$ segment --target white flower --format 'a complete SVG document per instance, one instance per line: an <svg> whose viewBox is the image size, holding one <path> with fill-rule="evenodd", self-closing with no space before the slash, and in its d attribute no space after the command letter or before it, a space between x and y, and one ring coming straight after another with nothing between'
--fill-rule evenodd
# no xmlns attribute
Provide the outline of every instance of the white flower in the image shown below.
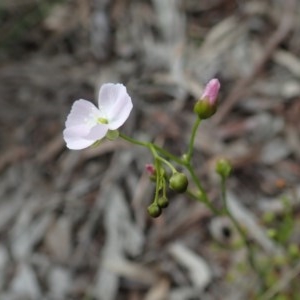
<svg viewBox="0 0 300 300"><path fill-rule="evenodd" d="M133 107L131 99L127 92L126 87L122 84L117 84L107 83L100 88L98 102L98 108L90 102L82 99L75 101L65 123L66 128L63 132L63 136L68 148L70 149L77 150L83 149L93 144L97 141L105 137L109 130L115 130L124 124L128 117Z"/></svg>

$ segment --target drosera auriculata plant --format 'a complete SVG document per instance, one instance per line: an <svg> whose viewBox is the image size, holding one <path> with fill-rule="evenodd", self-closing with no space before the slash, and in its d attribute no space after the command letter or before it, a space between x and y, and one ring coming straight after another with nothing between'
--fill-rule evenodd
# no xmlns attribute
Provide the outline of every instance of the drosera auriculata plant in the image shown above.
<svg viewBox="0 0 300 300"><path fill-rule="evenodd" d="M133 108L133 104L125 86L119 83L115 84L109 83L102 85L99 92L98 108L92 103L82 99L75 101L67 118L63 135L67 147L72 150L80 150L92 146L98 146L104 138L112 140L121 138L132 144L147 148L153 156L153 163L146 164L145 168L150 178L155 184L155 192L152 203L147 208L149 215L155 218L160 216L169 204L167 193L169 189L179 193L186 193L188 197L205 204L214 215L224 215L228 217L240 236L240 240L247 252L247 262L257 276L258 281L256 294L259 296L264 294L268 286L266 282L267 277L258 259L255 245L250 240L242 225L235 218L228 207L226 192L226 182L232 170L232 166L228 160L221 158L216 162L216 172L220 177L220 188L223 207L219 209L213 204L195 171L192 160L196 134L202 121L210 118L217 112L219 93L221 86L220 82L217 78L213 78L206 85L203 93L194 106L195 118L186 151L179 157L151 142L137 140L120 132L119 129L128 118Z"/></svg>

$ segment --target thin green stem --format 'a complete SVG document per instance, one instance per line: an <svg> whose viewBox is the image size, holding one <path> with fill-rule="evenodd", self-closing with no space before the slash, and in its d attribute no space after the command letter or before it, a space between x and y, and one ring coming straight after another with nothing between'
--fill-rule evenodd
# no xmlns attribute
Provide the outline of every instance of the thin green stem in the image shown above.
<svg viewBox="0 0 300 300"><path fill-rule="evenodd" d="M186 155L186 162L189 163L190 163L193 153L195 139L198 128L201 122L201 120L198 116L196 120L194 123L192 130L192 132L189 143L188 151Z"/></svg>
<svg viewBox="0 0 300 300"><path fill-rule="evenodd" d="M212 204L209 200L207 194L204 189L198 178L195 173L194 169L192 167L189 163L185 164L186 169L188 170L193 180L201 194L200 198L196 196L197 200L205 204L214 214L218 215L219 213L219 212Z"/></svg>
<svg viewBox="0 0 300 300"><path fill-rule="evenodd" d="M195 193L190 190L185 191L190 198L195 200L201 203L206 205L210 210L212 212L216 215L219 215L219 213L215 207L214 208L210 202L205 202L200 198Z"/></svg>
<svg viewBox="0 0 300 300"><path fill-rule="evenodd" d="M160 182L161 176L160 172L161 168L160 167L160 163L158 159L156 157L155 160L155 169L160 173L156 174L156 187L155 194L154 203L157 204L158 196L159 196L160 186Z"/></svg>
<svg viewBox="0 0 300 300"><path fill-rule="evenodd" d="M247 252L248 263L253 270L259 277L261 287L265 287L264 276L261 269L257 266L255 259L255 256L254 249L247 236L245 232L239 223L236 219L232 214L228 206L227 200L226 189L226 178L222 178L221 182L221 186L222 198L224 212L228 217L238 232L246 248Z"/></svg>
<svg viewBox="0 0 300 300"><path fill-rule="evenodd" d="M161 162L165 164L171 169L172 173L175 173L176 171L176 170L171 163L162 157L158 155L155 148L153 144L150 144L149 147L155 160L159 160Z"/></svg>
<svg viewBox="0 0 300 300"><path fill-rule="evenodd" d="M119 138L120 137L127 141L128 142L129 142L136 145L142 146L148 148L150 148L150 143L148 142L143 142L130 137L120 132L119 134Z"/></svg>
<svg viewBox="0 0 300 300"><path fill-rule="evenodd" d="M128 142L129 142L136 145L142 146L147 148L152 152L151 148L153 148L158 152L164 156L172 160L177 163L177 164L182 165L184 164L182 160L176 156L161 148L155 144L154 144L150 142L145 142L139 141L126 135L122 133L119 133L119 136Z"/></svg>
<svg viewBox="0 0 300 300"><path fill-rule="evenodd" d="M155 144L152 144L152 145L155 149L158 152L164 156L167 157L172 160L178 164L183 166L184 164L182 160L176 156L163 149Z"/></svg>
<svg viewBox="0 0 300 300"><path fill-rule="evenodd" d="M165 164L171 169L172 173L176 173L177 172L176 170L170 162L160 156L157 156L156 158L161 161L161 162Z"/></svg>

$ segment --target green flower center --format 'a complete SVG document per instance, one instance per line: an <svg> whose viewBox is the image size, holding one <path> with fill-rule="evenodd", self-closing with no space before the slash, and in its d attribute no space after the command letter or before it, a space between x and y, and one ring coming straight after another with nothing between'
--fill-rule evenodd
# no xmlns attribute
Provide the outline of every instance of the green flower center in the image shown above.
<svg viewBox="0 0 300 300"><path fill-rule="evenodd" d="M108 124L108 120L105 118L98 118L97 121L99 124Z"/></svg>

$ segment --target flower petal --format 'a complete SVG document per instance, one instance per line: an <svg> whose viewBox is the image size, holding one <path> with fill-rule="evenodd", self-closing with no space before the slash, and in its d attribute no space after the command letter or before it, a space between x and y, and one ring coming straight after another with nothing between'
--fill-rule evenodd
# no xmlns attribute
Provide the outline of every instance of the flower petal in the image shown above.
<svg viewBox="0 0 300 300"><path fill-rule="evenodd" d="M107 125L101 124L100 124L90 128L87 126L82 125L74 126L67 128L63 131L63 136L68 148L73 149L75 149L74 147L77 147L76 149L81 149L85 148L89 146L98 140L102 139L106 134L108 130L108 129ZM77 148L81 146L83 148Z"/></svg>
<svg viewBox="0 0 300 300"><path fill-rule="evenodd" d="M66 145L69 149L76 150L84 149L84 148L88 147L93 144L96 140L91 139L87 139L83 136L90 132L90 129L86 127L79 125L80 126L75 126L67 128L63 131L63 136L66 143Z"/></svg>
<svg viewBox="0 0 300 300"><path fill-rule="evenodd" d="M216 78L214 78L210 80L205 87L204 91L200 99L205 99L206 97L208 98L211 105L215 105L219 93L220 87L220 83L218 79Z"/></svg>
<svg viewBox="0 0 300 300"><path fill-rule="evenodd" d="M84 137L85 137L90 133L91 129L89 126L82 124L80 125L79 125L68 127L67 126L63 132L64 139L65 138L74 138L79 137L77 138Z"/></svg>
<svg viewBox="0 0 300 300"><path fill-rule="evenodd" d="M98 140L102 139L106 134L108 130L108 125L106 124L99 124L95 126L90 130L89 134L85 136L86 139L95 140L95 141Z"/></svg>
<svg viewBox="0 0 300 300"><path fill-rule="evenodd" d="M103 110L105 115L108 120L108 125L110 130L114 130L121 126L125 122L129 115L133 107L131 99L127 92L126 87L122 84L115 84L109 83L103 85L100 90L99 94L99 98L98 102L100 111Z"/></svg>
<svg viewBox="0 0 300 300"><path fill-rule="evenodd" d="M84 124L89 126L92 127L97 123L97 118L100 114L100 113L96 106L92 103L88 101L81 99L76 101L75 101L71 109L71 111L67 118L65 125L68 127L82 125Z"/></svg>
<svg viewBox="0 0 300 300"><path fill-rule="evenodd" d="M82 138L65 138L66 144L67 147L72 150L80 150L88 147L92 145L95 141L91 140L89 140Z"/></svg>
<svg viewBox="0 0 300 300"><path fill-rule="evenodd" d="M118 105L116 105L112 115L109 119L109 128L110 130L114 130L118 128L123 125L126 120L127 120L129 116L133 106L130 97L130 103L128 99L127 100L123 98L121 102L121 99L118 103Z"/></svg>

